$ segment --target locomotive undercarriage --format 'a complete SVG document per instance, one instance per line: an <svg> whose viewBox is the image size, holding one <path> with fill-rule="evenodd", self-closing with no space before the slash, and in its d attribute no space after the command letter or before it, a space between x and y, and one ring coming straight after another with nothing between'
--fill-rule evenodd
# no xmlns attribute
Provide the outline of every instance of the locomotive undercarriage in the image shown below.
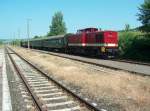
<svg viewBox="0 0 150 111"><path fill-rule="evenodd" d="M92 57L96 57L106 59L113 58L117 56L118 49L117 48L109 47L110 48L106 47L81 47L83 46L79 47L71 47L57 48L41 47L31 47L30 45L30 48L44 50L56 52L58 52L72 54L79 54Z"/></svg>
<svg viewBox="0 0 150 111"><path fill-rule="evenodd" d="M80 54L88 56L99 57L105 59L113 58L117 55L118 49L116 48L112 48L98 47L69 47L67 50L68 53L75 54Z"/></svg>

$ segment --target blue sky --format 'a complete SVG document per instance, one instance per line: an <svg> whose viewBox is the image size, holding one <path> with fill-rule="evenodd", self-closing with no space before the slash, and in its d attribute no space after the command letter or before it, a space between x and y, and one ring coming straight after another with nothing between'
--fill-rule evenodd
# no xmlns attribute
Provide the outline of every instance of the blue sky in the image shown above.
<svg viewBox="0 0 150 111"><path fill-rule="evenodd" d="M30 22L31 32L30 36L40 35L44 35L48 32L50 23L51 23L51 19L53 15L56 11L61 11L64 15L64 20L65 20L68 31L69 32L76 32L77 29L88 27L94 27L101 28L104 30L118 30L123 29L125 24L130 24L132 28L136 27L141 25L139 21L137 21L137 17L136 15L138 12L138 6L143 3L144 0L0 0L0 39L5 38L13 38L14 34L16 39L17 37L18 39L18 30L20 30L21 39L22 38L26 38L26 19L29 18L33 20Z"/></svg>

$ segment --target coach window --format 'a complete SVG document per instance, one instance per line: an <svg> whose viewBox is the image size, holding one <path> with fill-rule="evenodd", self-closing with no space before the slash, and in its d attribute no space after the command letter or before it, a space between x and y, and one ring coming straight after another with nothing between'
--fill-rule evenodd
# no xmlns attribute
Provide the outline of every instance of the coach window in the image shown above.
<svg viewBox="0 0 150 111"><path fill-rule="evenodd" d="M61 43L61 38L59 41L60 45Z"/></svg>

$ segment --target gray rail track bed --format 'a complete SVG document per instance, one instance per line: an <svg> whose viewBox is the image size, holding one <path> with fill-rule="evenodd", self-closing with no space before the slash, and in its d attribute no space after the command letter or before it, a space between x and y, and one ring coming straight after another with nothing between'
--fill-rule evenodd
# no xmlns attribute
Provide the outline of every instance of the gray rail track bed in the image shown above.
<svg viewBox="0 0 150 111"><path fill-rule="evenodd" d="M7 56L6 60L7 64L7 71L9 83L11 97L12 103L12 109L15 111L28 111L32 110L33 111L37 110L35 106L33 100L32 102L32 97L30 95L28 91L23 83L23 82L18 75L13 67L12 63L11 63L9 58Z"/></svg>
<svg viewBox="0 0 150 111"><path fill-rule="evenodd" d="M43 75L39 72L24 61L15 54L12 53L12 52L8 52L11 53L11 56L16 63L17 67L18 67L24 76L27 81L33 92L38 98L46 109L52 111L88 111L89 109L82 104L76 99L74 98L65 91L56 85L51 81L50 81ZM36 108L34 105L34 103L31 98L30 94L28 94L28 92L23 84L19 78L20 77L17 77L18 83L17 85L22 95L23 100L28 108L28 110L35 110Z"/></svg>
<svg viewBox="0 0 150 111"><path fill-rule="evenodd" d="M99 66L106 67L114 69L127 71L137 74L146 76L150 76L150 67L149 65L139 64L133 63L123 62L119 61L107 60L92 58L88 58L80 56L72 55L65 54L61 53L51 52L45 51L34 49L31 50L42 53L44 53L56 56L65 58L78 61L86 63L95 65Z"/></svg>

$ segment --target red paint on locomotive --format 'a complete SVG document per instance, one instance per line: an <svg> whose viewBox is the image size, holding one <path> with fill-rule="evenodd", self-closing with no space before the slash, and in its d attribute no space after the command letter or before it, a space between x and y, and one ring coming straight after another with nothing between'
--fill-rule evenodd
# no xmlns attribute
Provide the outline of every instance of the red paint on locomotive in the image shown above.
<svg viewBox="0 0 150 111"><path fill-rule="evenodd" d="M75 34L69 37L68 40L69 46L98 46L113 47L117 47L118 45L118 36L117 32L113 31L98 31L98 29L94 28L89 28L85 29L79 30L78 29L77 34Z"/></svg>
<svg viewBox="0 0 150 111"><path fill-rule="evenodd" d="M106 31L102 32L104 33L104 42L106 45L106 47L118 47L118 33L114 31Z"/></svg>
<svg viewBox="0 0 150 111"><path fill-rule="evenodd" d="M99 30L96 28L85 28L87 29L78 30L76 34L71 35L68 39L68 45L69 47L73 47L77 49L77 47L79 51L81 49L84 50L88 50L86 49L95 50L96 53L100 53L115 52L113 51L117 52L118 44L118 33L114 31L103 31ZM80 47L80 49L78 48Z"/></svg>

